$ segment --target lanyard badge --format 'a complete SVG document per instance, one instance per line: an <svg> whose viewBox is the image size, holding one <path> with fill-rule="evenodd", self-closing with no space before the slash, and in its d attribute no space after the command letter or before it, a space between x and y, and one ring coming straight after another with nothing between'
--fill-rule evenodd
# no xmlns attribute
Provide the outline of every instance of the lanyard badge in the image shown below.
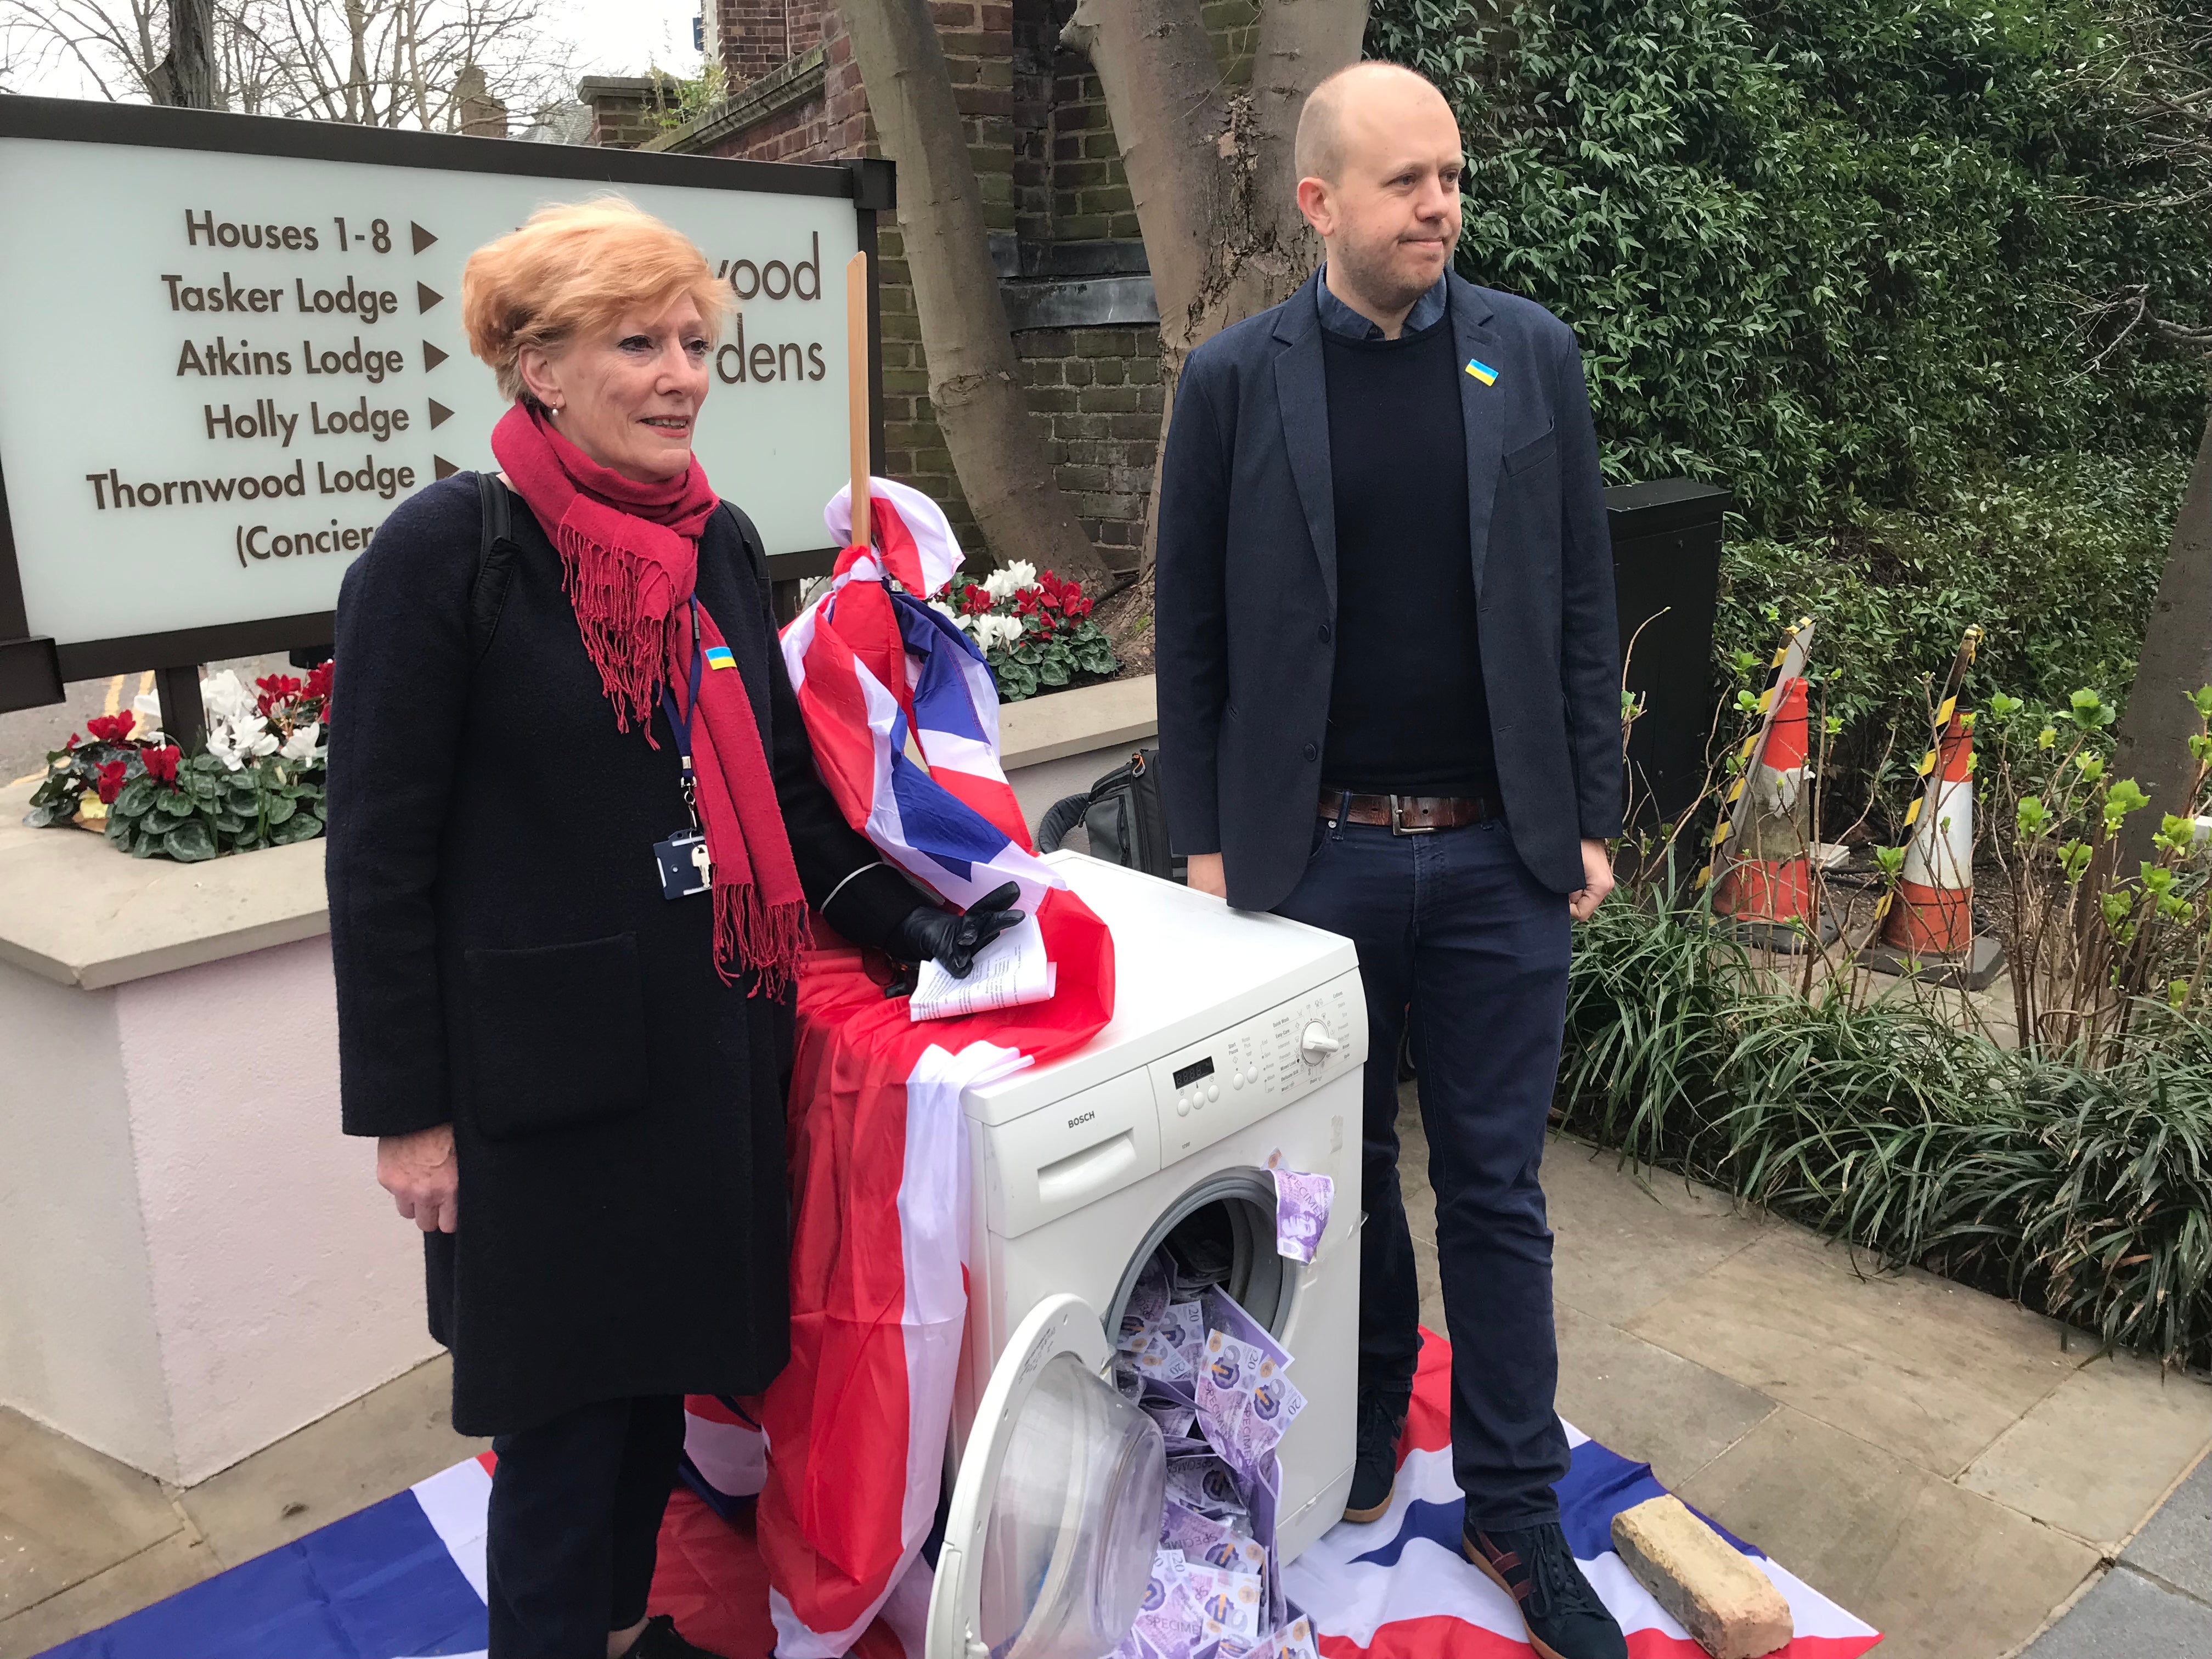
<svg viewBox="0 0 2212 1659"><path fill-rule="evenodd" d="M697 708L706 653L700 648L700 612L696 597L690 601L692 650L690 667L688 699L682 712L665 684L661 692L662 708L678 746L681 766L680 784L690 825L653 845L664 899L673 901L708 892L711 885L712 867L696 806L696 780L691 746L691 723ZM726 647L714 647L726 657Z"/></svg>

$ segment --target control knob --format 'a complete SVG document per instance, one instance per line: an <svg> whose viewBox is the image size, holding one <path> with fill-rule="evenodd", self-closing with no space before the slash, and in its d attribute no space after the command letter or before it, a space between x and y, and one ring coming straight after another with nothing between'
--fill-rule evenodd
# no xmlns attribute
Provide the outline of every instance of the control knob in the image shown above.
<svg viewBox="0 0 2212 1659"><path fill-rule="evenodd" d="M1328 1056L1339 1051L1340 1044L1332 1035L1325 1023L1316 1019L1307 1024L1301 1041L1302 1058L1307 1065L1317 1066L1324 1063Z"/></svg>

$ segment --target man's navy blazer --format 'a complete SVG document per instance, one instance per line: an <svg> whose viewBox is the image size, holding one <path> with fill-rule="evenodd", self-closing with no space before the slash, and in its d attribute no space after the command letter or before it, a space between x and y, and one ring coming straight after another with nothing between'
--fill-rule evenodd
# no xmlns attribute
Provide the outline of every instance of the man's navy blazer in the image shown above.
<svg viewBox="0 0 2212 1659"><path fill-rule="evenodd" d="M1162 780L1175 851L1222 854L1231 905L1272 909L1297 885L1311 847L1330 699L1338 579L1325 374L1315 276L1284 303L1223 331L1192 352L1180 376L1159 484L1156 621ZM1619 657L1611 555L1594 428L1578 349L1571 329L1531 301L1474 285L1448 276L1465 417L1469 534L1481 658L1504 811L1517 853L1537 880L1564 896L1585 884L1578 842L1619 834L1623 805ZM1497 372L1492 385L1464 371L1471 359Z"/></svg>

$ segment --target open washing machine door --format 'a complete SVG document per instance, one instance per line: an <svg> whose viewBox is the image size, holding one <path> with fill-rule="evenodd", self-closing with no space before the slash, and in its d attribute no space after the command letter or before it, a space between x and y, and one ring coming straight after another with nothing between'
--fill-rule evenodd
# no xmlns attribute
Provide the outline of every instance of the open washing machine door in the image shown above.
<svg viewBox="0 0 2212 1659"><path fill-rule="evenodd" d="M1048 1297L1026 1316L1008 1341L981 1398L954 1486L929 1607L925 1659L1102 1659L1131 1627L1149 1580L1164 1494L1164 1450L1158 1425L1103 1378L1111 1356L1097 1313L1079 1296Z"/></svg>

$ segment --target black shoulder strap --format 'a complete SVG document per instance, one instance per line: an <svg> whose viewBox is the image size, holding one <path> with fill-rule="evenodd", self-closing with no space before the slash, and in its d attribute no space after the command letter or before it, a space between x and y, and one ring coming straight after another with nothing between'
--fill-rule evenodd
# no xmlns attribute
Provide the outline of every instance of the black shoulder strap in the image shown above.
<svg viewBox="0 0 2212 1659"><path fill-rule="evenodd" d="M481 660L491 642L505 602L517 548L513 534L511 492L494 471L478 473L482 528L476 570L471 587L469 621L472 666Z"/></svg>
<svg viewBox="0 0 2212 1659"><path fill-rule="evenodd" d="M720 503L720 510L728 515L739 537L756 578L763 586L763 593L768 591L769 575L764 549L756 526L747 514L732 502L724 497Z"/></svg>

